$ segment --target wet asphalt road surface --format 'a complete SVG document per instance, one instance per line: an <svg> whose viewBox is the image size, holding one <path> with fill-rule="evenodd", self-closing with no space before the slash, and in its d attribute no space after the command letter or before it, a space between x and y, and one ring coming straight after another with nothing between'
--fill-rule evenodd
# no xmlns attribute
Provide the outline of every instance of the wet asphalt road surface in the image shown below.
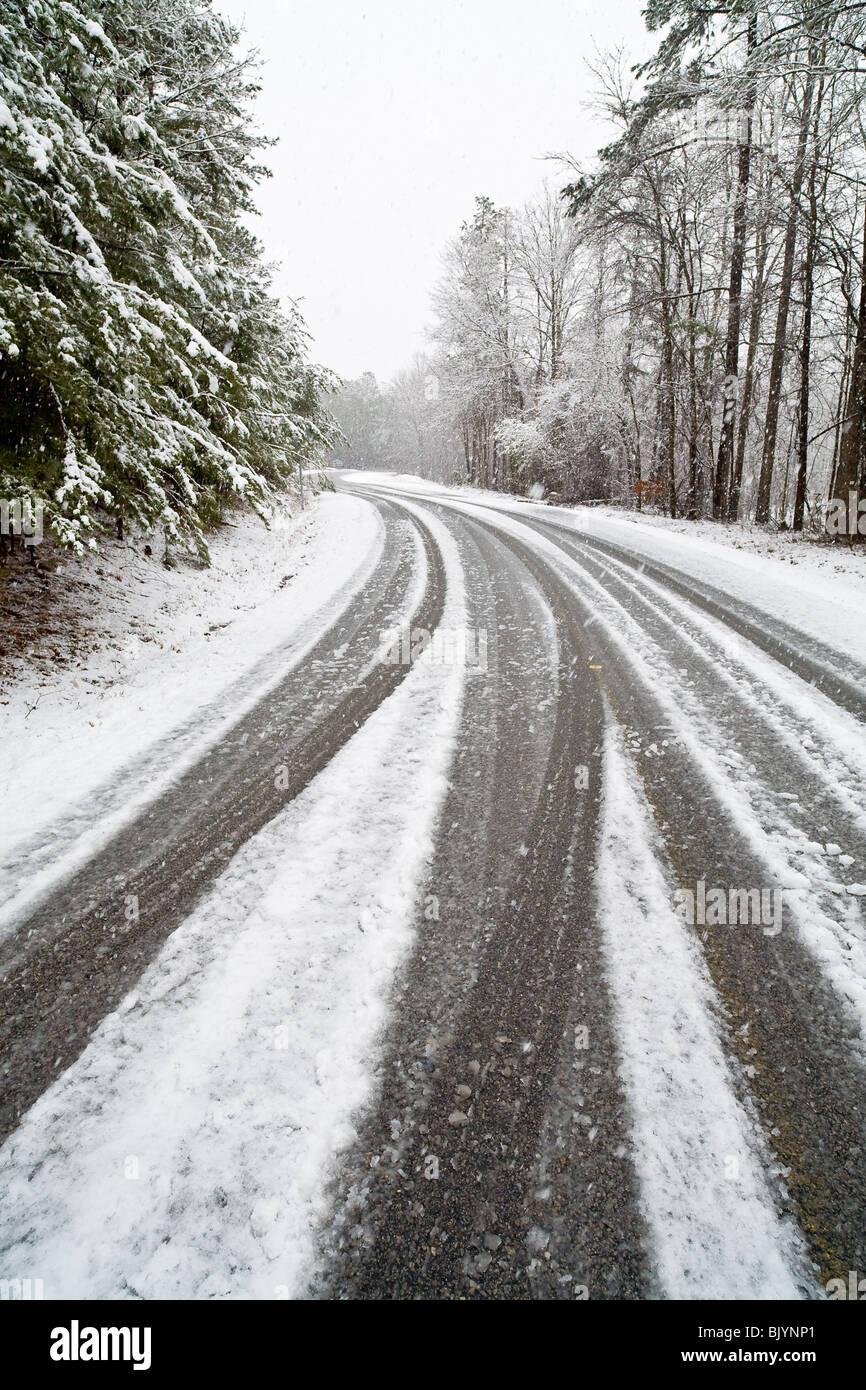
<svg viewBox="0 0 866 1390"><path fill-rule="evenodd" d="M93 1030L133 986L170 932L182 921L244 843L302 791L405 675L407 667L377 661L381 631L393 629L408 616L416 626L434 629L441 616L445 590L440 558L424 525L386 502L382 508L387 538L380 568L301 664L286 675L231 730L69 880L57 886L0 944L0 1135L10 1132L33 1101L80 1054ZM418 542L426 558L426 585L414 614L405 614L404 605L416 566Z"/></svg>
<svg viewBox="0 0 866 1390"><path fill-rule="evenodd" d="M720 624L860 721L866 719L866 672L764 615L666 566L528 511L520 535L500 526L492 508L452 506L414 493L404 508L398 490L345 484L379 508L386 531L382 562L312 652L277 680L234 726L78 871L48 892L0 944L0 1123L3 1135L75 1057L238 849L309 783L404 676L407 668L377 661L381 632L405 621L432 630L441 618L448 579L424 510L449 527L460 554L471 627L488 632L487 669L469 671L460 730L433 861L418 904L415 947L394 982L372 1104L356 1121L357 1141L342 1154L333 1180L313 1296L375 1300L410 1298L556 1299L657 1297L630 1142L595 892L603 730L614 719L626 738L675 876L683 886L765 884L767 865L694 751L675 731L651 669L611 634L610 624L644 636L678 677L681 710L712 709L715 728L728 745L751 815L817 842L841 837L866 882L866 819L857 812L857 779L836 791L807 757L796 763L797 802L791 802L792 748L787 714L762 686L760 670L742 670L713 633ZM720 1026L733 1071L787 1179L778 1189L779 1211L793 1211L822 1281L866 1266L866 1069L851 1019L793 929L778 932L704 932L702 947L723 1010ZM424 583L414 611L406 602L419 573Z"/></svg>
<svg viewBox="0 0 866 1390"><path fill-rule="evenodd" d="M334 1224L323 1234L324 1277L314 1290L319 1296L361 1298L570 1298L657 1297L648 1263L618 1070L593 892L603 705L625 733L676 876L682 886L764 884L768 869L687 748L673 734L666 709L596 619L596 596L554 559L499 529L483 508L437 507L458 540L470 596L470 622L495 634L484 688L475 676L428 891L447 886L438 921L417 918L418 946L396 984L380 1070L378 1107L365 1117L333 1188ZM855 1027L789 924L775 936L756 931L703 932L705 957L724 1012L723 1039L746 1103L755 1105L787 1183L778 1187L778 1212L794 1212L822 1282L866 1263L865 1073ZM834 680L827 652L745 606L609 545L527 517L526 524L569 557L657 642L752 770L770 802L791 784L790 750L747 688L719 681L719 653L657 589L719 620L854 714L866 712L866 687L853 668ZM864 822L839 805L807 767L798 768L800 829L815 841L840 833L860 866L866 865ZM557 642L526 604L543 597ZM575 791L571 772L582 763L592 768L587 791ZM575 1029L586 1026L591 1047L575 1051Z"/></svg>

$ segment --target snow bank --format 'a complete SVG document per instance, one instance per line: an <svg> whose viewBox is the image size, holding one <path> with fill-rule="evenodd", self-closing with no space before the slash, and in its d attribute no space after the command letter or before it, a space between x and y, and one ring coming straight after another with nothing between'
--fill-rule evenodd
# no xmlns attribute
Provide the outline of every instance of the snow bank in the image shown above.
<svg viewBox="0 0 866 1390"><path fill-rule="evenodd" d="M269 531L251 515L216 537L211 569L173 571L143 559L130 548L97 563L106 570L123 566L114 588L104 581L97 590L100 640L75 668L49 673L37 687L22 669L0 694L5 735L0 800L5 809L0 867L0 900L8 903L2 917L10 919L36 890L29 852L37 836L52 837L58 848L51 874L69 871L70 862L56 862L73 823L80 837L74 863L88 855L230 725L263 690L268 680L289 670L318 639L371 574L381 553L383 529L375 509L358 498L325 494L307 513ZM144 752L154 753L147 784L134 795L120 772ZM243 706L235 686L245 676L249 684Z"/></svg>

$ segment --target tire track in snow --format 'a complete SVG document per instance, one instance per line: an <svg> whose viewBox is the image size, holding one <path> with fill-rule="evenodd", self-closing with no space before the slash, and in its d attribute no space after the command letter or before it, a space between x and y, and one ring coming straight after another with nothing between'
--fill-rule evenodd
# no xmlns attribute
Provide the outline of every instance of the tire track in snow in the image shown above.
<svg viewBox="0 0 866 1390"><path fill-rule="evenodd" d="M581 532L578 537L586 545L619 560L667 587L750 641L859 719L866 720L866 668L832 648L810 639L811 652L802 648L802 635L778 619L771 617L741 600L729 601L696 579L683 576L664 564L632 554L624 547ZM564 528L537 522L538 530L560 531Z"/></svg>
<svg viewBox="0 0 866 1390"><path fill-rule="evenodd" d="M794 1221L777 1214L787 1199L744 1098L738 1100L712 1012L712 987L701 973L697 945L689 956L681 923L677 947L666 940L671 924L663 921L659 939L643 940L635 900L610 895L610 875L621 887L639 852L626 834L606 856L599 881L606 896L591 910L595 798L585 797L581 816L557 768L557 752L544 781L562 813L578 827L570 853L541 813L525 839L533 874L548 880L521 901L521 875L508 894L515 927L506 915L485 934L486 946L444 1039L425 1037L423 1025L398 1030L375 1119L362 1127L360 1145L368 1150L368 1174L354 1164L343 1179L336 1261L324 1290L346 1297L573 1297L582 1282L594 1297L637 1297L662 1292L674 1297L803 1296L816 1288ZM593 686L581 629L574 622L572 595L531 548L499 533L555 609L560 637L559 719L566 709L588 748L593 742ZM652 1234L644 1238L614 1078L619 1064L630 1082L630 1107L636 1110L634 1156L643 1180L639 1204ZM399 1008L423 1016L425 963L437 948L450 949L451 921L443 944L434 928L418 940L415 981L406 982ZM446 841L429 882L455 875L455 849ZM591 1021L592 1051L576 1061L574 1038L580 1022ZM649 1097L664 1103L654 1142L648 1142L645 1118ZM635 1067L634 1038L650 1027L648 1072ZM689 1104L699 1121L714 1115L709 1137L688 1131ZM639 824L623 815L622 795L613 816L617 834ZM738 1163L738 1182L726 1182L724 1158ZM465 1110L465 1124L448 1129L454 1107ZM675 1033L651 1034L662 1014ZM441 1175L431 1182L424 1165L433 1158ZM665 1209L677 1209L663 1243ZM510 795L507 780L495 792L499 803ZM666 947L665 970L658 974L659 945ZM610 914L625 911L614 936ZM643 1267L641 1245L648 1246L652 1267ZM628 991L644 988L634 1010ZM570 878L571 895L560 896L563 878ZM598 953L604 937L607 972Z"/></svg>
<svg viewBox="0 0 866 1390"><path fill-rule="evenodd" d="M208 655L209 666L202 689L217 692L198 705L187 690L184 711L192 704L195 711L164 727L161 715L154 723L165 730L133 756L126 755L107 778L93 783L88 773L82 786L80 758L74 765L74 798L64 789L62 812L15 842L10 854L6 843L0 873L0 939L8 935L57 882L67 880L115 835L220 739L311 651L335 621L342 620L350 631L359 624L349 607L363 589L374 595L388 582L399 552L396 546L385 552L386 526L378 510L372 510L370 519L356 517L352 535L346 537L347 516L338 514L336 530L344 552L315 586L313 575L324 568L323 556L314 552L312 567L302 567L300 592L290 590L300 609L281 616L290 628L287 636L271 629L271 640L262 652L262 632L255 623L253 633L242 618L233 639L243 648L250 639L254 654L251 663L230 654L231 669L242 672L221 687L212 670L228 656L224 648ZM119 753L116 729L108 734L109 766ZM177 672L168 710L178 707ZM272 624L276 618L272 597L264 601ZM132 728L133 744L141 744L142 731ZM153 690L137 693L146 703ZM333 542L332 521L326 533Z"/></svg>
<svg viewBox="0 0 866 1390"><path fill-rule="evenodd" d="M836 859L825 856L824 845L840 840L850 852L846 857L852 882L866 878L866 813L853 792L833 786L830 773L797 740L794 730L760 702L758 690L743 689L737 677L720 664L720 650L709 650L690 633L681 613L667 614L657 602L638 592L593 557L568 543L567 549L610 595L608 616L614 624L620 616L623 630L652 669L658 685L665 685L696 729L704 729L708 745L720 750L728 777L774 845L777 860L786 859L794 882L808 876L813 901L820 909L824 922L835 926L838 949L848 953L848 972L866 979L866 931L854 898L845 894Z"/></svg>
<svg viewBox="0 0 866 1390"><path fill-rule="evenodd" d="M750 642L861 721L866 720L866 667L843 652L809 638L810 651L804 651L802 634L784 622L739 599L721 593L692 576L680 573L670 566L567 523L520 516L489 504L461 499L448 505L481 509L526 525L558 546L566 539L576 541L651 579L689 602Z"/></svg>
<svg viewBox="0 0 866 1390"><path fill-rule="evenodd" d="M863 832L866 828L866 789L862 786L861 771L866 759L866 726L786 668L780 667L749 640L733 633L719 620L708 616L661 585L617 560L602 560L594 572L614 576L622 590L671 631L687 644L688 650L746 704L751 715L759 719L811 775L824 781L823 796L834 796L846 816ZM588 551L577 542L562 539L557 543L575 558L586 560Z"/></svg>
<svg viewBox="0 0 866 1390"><path fill-rule="evenodd" d="M363 1124L335 1194L335 1229L325 1233L326 1265L319 1293L346 1298L565 1298L638 1296L646 1281L641 1222L624 1143L626 1133L597 936L592 923L592 856L599 778L585 791L576 787L576 764L599 763L602 709L585 663L578 660L580 637L558 585L529 548L506 546L487 528L462 519L456 531L484 557L486 574L476 575L469 599L476 616L494 595L499 622L491 690L482 697L478 681L468 685L460 747L428 888L449 885L441 923L417 922L418 942L394 1003L379 1100ZM543 775L526 798L523 747L528 735L549 750ZM451 1007L437 1007L439 961L468 956L470 969L452 981ZM528 594L540 596L553 614L554 632L529 622L519 634L519 617ZM556 658L542 701L526 676L550 662L544 646L553 636ZM591 1047L575 1053L575 1029L591 1022ZM517 839L508 812L517 803L523 824ZM473 700L485 709L482 727L472 725ZM490 852L499 837L511 848L509 858ZM487 780L482 804L472 792L478 777ZM565 1158L559 1112L567 1110ZM582 1094L579 1117L572 1097L578 1084ZM542 732L530 732L543 709Z"/></svg>
<svg viewBox="0 0 866 1390"><path fill-rule="evenodd" d="M846 1004L857 1008L856 982L850 972L834 977L837 956L831 952L828 935L795 903L798 932L790 930L790 915L779 936L766 936L757 928L707 928L701 936L705 956L728 1021L728 1038L754 1094L768 1140L777 1157L812 1256L825 1282L866 1261L866 1180L862 1168L863 1130L861 1116L866 1108L866 1076ZM732 793L725 776L639 655L600 612L598 583L559 547L539 536L547 561L562 571L591 631L602 684L622 729L633 732L644 749L635 756L642 782L680 886L694 892L699 879L720 887L783 885L786 866L772 849L751 811ZM525 537L522 522L499 522L502 533ZM812 955L823 961L827 974L815 972ZM835 998L828 982L839 988Z"/></svg>
<svg viewBox="0 0 866 1390"><path fill-rule="evenodd" d="M352 1139L352 1115L367 1097L391 974L412 943L413 910L446 788L463 691L463 664L436 664L427 653L418 660L296 799L242 846L211 890L174 932L118 1010L105 1019L81 1056L36 1103L0 1152L0 1177L5 1193L0 1227L0 1272L37 1268L47 1297L152 1298L297 1297L310 1277L316 1225L325 1217L324 1182L336 1153ZM448 575L441 620L459 629L466 621L459 567L448 534L427 520L422 527L435 549L430 568Z"/></svg>
<svg viewBox="0 0 866 1390"><path fill-rule="evenodd" d="M866 720L866 666L840 649L805 636L786 622L665 563L587 531L574 521L554 519L557 509L551 509L551 516L539 517L532 508L512 508L459 495L452 498L445 493L425 493L413 488L408 495L470 514L482 513L492 517L503 517L536 531L558 546L568 537L599 552L674 592L750 642L861 721ZM371 491L381 495L404 496L399 491L377 483Z"/></svg>
<svg viewBox="0 0 866 1390"><path fill-rule="evenodd" d="M95 1026L121 1000L166 939L245 841L298 795L405 676L406 667L378 662L379 631L399 622L415 565L416 537L420 537L427 579L412 621L432 631L440 622L445 596L441 559L427 527L417 518L396 523L409 529L381 588L374 577L300 665L294 668L171 786L67 883L60 885L0 948L0 1133L8 1133L44 1088L81 1052Z"/></svg>
<svg viewBox="0 0 866 1390"><path fill-rule="evenodd" d="M714 991L698 943L672 909L672 891L662 868L664 851L619 729L611 725L607 731L599 861L599 913L609 970L617 1039L633 1118L635 1161L663 1297L674 1299L787 1299L817 1295L815 1279L783 1185L775 1172L754 1114L749 1114L738 1095L724 1051Z"/></svg>

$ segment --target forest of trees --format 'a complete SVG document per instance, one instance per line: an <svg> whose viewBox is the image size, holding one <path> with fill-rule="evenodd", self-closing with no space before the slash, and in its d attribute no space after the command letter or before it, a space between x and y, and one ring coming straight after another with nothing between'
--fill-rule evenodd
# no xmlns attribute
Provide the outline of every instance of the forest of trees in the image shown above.
<svg viewBox="0 0 866 1390"><path fill-rule="evenodd" d="M321 403L334 381L306 360L306 328L296 313L282 310L271 289L269 270L247 225L265 141L251 124L250 101L256 89L254 68L236 50L238 33L203 0L15 0L0 10L0 497L40 505L56 539L80 552L108 525L119 531L130 522L206 551L205 535L232 499L245 498L264 515L304 461L330 444L329 418Z"/></svg>
<svg viewBox="0 0 866 1390"><path fill-rule="evenodd" d="M636 72L614 54L594 67L598 98L612 127L612 139L587 168L562 155L568 179L519 211L499 208L483 197L445 254L429 356L384 388L369 377L348 384L336 407L356 453L336 452L347 461L522 493L534 486L565 500L597 500L664 508L670 515L822 526L828 499L866 491L866 143L862 99L866 74L866 5L848 0L728 0L650 0L643 16L660 38L654 59Z"/></svg>

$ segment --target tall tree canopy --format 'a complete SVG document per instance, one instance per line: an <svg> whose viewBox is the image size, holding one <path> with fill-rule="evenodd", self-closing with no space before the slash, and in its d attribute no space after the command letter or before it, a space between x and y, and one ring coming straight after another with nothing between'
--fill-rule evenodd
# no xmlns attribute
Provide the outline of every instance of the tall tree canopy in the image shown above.
<svg viewBox="0 0 866 1390"><path fill-rule="evenodd" d="M330 376L306 362L306 328L295 311L284 313L274 296L259 245L246 226L265 142L251 124L250 103L256 87L250 60L237 54L238 33L204 0L14 0L0 15L0 496L38 501L59 539L79 550L92 541L100 511L204 546L203 533L229 498L244 496L264 514L305 455L328 443L327 417L318 402Z"/></svg>
<svg viewBox="0 0 866 1390"><path fill-rule="evenodd" d="M520 209L499 208L484 197L448 247L433 301L432 353L425 368L437 385L436 400L404 408L404 394L383 390L379 454L397 437L404 467L440 467L487 488L545 490L566 499L663 506L670 514L821 528L836 500L866 493L866 4L850 0L649 0L643 15L659 40L652 60L630 71L616 54L593 63L599 103L612 136L589 162L562 157L571 174L565 187ZM427 459L425 440L444 444ZM408 428L392 428L401 408Z"/></svg>

